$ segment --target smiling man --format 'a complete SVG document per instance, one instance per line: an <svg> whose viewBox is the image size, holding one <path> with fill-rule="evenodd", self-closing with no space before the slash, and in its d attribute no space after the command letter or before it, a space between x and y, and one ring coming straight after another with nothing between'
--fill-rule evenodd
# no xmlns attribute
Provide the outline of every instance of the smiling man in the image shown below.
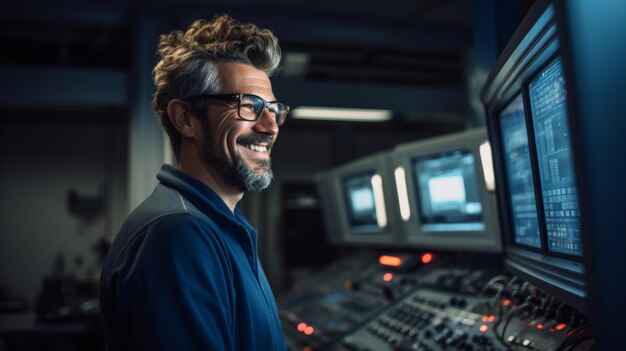
<svg viewBox="0 0 626 351"><path fill-rule="evenodd" d="M102 268L100 297L108 346L112 350L285 350L285 344L273 296L257 255L257 234L236 206L246 191L260 191L268 187L273 177L269 157L280 127L285 121L289 108L274 97L269 77L278 67L281 53L276 37L268 30L240 23L227 16L220 16L209 22L198 20L185 32L177 31L161 36L158 51L160 60L152 72L156 88L153 105L169 138L177 160L176 166L164 165L157 176L159 183L152 194L130 215L120 230Z"/></svg>

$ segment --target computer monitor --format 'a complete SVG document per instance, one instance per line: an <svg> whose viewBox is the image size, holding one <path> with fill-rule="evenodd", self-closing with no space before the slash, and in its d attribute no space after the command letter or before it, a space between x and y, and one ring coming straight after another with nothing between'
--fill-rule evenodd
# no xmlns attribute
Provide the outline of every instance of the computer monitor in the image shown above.
<svg viewBox="0 0 626 351"><path fill-rule="evenodd" d="M581 310L586 310L586 289L583 259L585 251L581 226L578 179L575 169L576 156L574 152L568 109L568 87L553 6L546 2L539 2L529 13L498 61L487 82L482 97L487 113L487 123L493 148L498 200L504 241L505 265L509 270Z"/></svg>
<svg viewBox="0 0 626 351"><path fill-rule="evenodd" d="M395 196L391 177L388 153L380 153L354 161L318 175L318 189L326 193L327 201L323 203L326 223L330 234L329 241L336 243L351 244L370 244L397 245L399 241L398 231L399 227L397 211L395 205Z"/></svg>
<svg viewBox="0 0 626 351"><path fill-rule="evenodd" d="M392 155L398 203L403 224L403 235L406 245L415 247L467 251L498 252L501 248L495 201L492 165L486 128L479 128L462 132L400 145L393 150Z"/></svg>

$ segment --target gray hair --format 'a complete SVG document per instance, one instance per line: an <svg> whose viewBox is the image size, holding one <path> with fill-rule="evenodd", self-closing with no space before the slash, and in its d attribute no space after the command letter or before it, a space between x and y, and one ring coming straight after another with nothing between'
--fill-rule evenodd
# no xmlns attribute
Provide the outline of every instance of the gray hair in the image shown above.
<svg viewBox="0 0 626 351"><path fill-rule="evenodd" d="M252 24L242 24L226 15L215 16L212 21L196 20L185 32L179 31L161 35L157 51L160 59L152 73L156 90L152 103L154 109L164 129L169 136L172 148L178 160L180 149L180 135L171 122L167 113L167 104L174 99L183 99L204 94L215 94L221 91L222 83L218 74L218 64L228 62L244 63L262 70L269 76L275 73L281 61L281 50L278 44L278 40L270 30L258 27ZM194 116L203 116L206 110L206 99L188 101L188 107Z"/></svg>

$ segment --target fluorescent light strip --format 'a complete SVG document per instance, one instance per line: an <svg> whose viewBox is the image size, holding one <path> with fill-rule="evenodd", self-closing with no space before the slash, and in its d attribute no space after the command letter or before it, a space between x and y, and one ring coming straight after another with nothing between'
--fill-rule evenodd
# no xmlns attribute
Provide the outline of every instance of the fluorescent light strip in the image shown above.
<svg viewBox="0 0 626 351"><path fill-rule="evenodd" d="M340 108L317 107L301 106L294 109L290 112L291 117L295 119L327 120L346 121L378 122L388 120L392 118L392 111L388 110L364 109Z"/></svg>
<svg viewBox="0 0 626 351"><path fill-rule="evenodd" d="M489 142L488 140L480 145L479 151L480 149L481 160L483 171L485 184L488 191L495 191L495 178L494 174L492 154Z"/></svg>
<svg viewBox="0 0 626 351"><path fill-rule="evenodd" d="M410 217L410 209L408 197L408 193L406 183L405 171L404 171L403 167L397 167L394 172L396 182L396 186L398 197L401 217L405 222L409 221Z"/></svg>
<svg viewBox="0 0 626 351"><path fill-rule="evenodd" d="M382 179L380 175L376 174L371 177L371 183L373 188L374 196L375 208L377 223L380 228L386 227L387 223L386 211L384 201L384 197L382 183Z"/></svg>

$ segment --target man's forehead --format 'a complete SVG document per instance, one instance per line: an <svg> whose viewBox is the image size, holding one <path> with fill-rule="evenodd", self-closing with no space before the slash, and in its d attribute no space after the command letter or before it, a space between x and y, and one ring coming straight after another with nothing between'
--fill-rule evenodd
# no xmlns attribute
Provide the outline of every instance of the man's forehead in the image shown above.
<svg viewBox="0 0 626 351"><path fill-rule="evenodd" d="M246 86L251 87L266 88L270 88L271 90L271 84L269 79L267 78L264 79L259 77L254 77L250 76L252 77L244 77L241 79L241 83Z"/></svg>
<svg viewBox="0 0 626 351"><path fill-rule="evenodd" d="M250 65L238 63L224 63L219 65L219 73L221 74L222 82L225 87L230 85L233 86L253 86L263 88L271 88L271 84L269 78L265 72Z"/></svg>

